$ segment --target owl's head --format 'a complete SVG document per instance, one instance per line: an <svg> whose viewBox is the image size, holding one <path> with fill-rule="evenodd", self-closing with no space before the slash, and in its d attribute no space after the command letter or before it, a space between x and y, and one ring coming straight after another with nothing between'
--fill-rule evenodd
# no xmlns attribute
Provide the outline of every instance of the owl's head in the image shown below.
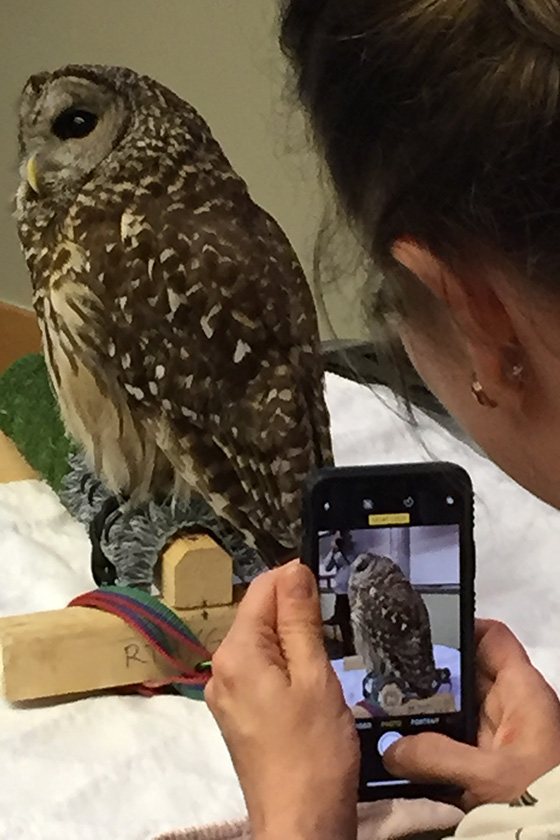
<svg viewBox="0 0 560 840"><path fill-rule="evenodd" d="M355 585L359 585L359 583L370 576L378 560L378 556L370 552L366 552L359 555L353 562L351 570L351 577Z"/></svg>
<svg viewBox="0 0 560 840"><path fill-rule="evenodd" d="M368 551L361 554L355 559L351 567L350 584L354 589L360 589L368 586L374 578L382 578L388 575L398 568L394 561L388 557L376 554Z"/></svg>
<svg viewBox="0 0 560 840"><path fill-rule="evenodd" d="M119 90L107 68L81 68L77 67L33 76L28 80L20 100L19 123L20 167L22 197L30 202L73 196L126 135L130 111L129 104Z"/></svg>
<svg viewBox="0 0 560 840"><path fill-rule="evenodd" d="M20 100L19 121L20 184L16 204L20 219L39 208L52 210L71 205L75 196L85 189L96 196L98 190L122 190L127 184L132 189L137 187L140 176L147 170L159 175L164 168L174 172L189 143L199 146L209 133L207 126L193 108L164 86L127 68L96 65L70 65L54 71L33 75L26 84Z"/></svg>

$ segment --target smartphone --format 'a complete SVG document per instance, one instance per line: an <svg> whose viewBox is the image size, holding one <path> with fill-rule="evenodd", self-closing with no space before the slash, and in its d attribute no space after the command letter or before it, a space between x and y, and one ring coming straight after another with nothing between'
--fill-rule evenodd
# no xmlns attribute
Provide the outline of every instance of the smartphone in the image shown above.
<svg viewBox="0 0 560 840"><path fill-rule="evenodd" d="M443 797L452 790L441 785L421 785L391 776L384 768L382 757L387 748L401 737L433 730L465 743L475 743L476 725L474 681L474 593L475 559L473 532L473 493L470 478L463 469L451 463L425 463L321 469L309 479L304 496L304 543L302 557L318 578L326 648L348 704L353 712L361 745L360 799Z"/></svg>

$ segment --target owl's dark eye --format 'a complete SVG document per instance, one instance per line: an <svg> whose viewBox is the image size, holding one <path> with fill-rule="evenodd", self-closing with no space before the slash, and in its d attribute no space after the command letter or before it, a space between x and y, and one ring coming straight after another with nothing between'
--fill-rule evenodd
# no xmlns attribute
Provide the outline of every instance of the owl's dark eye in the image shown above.
<svg viewBox="0 0 560 840"><path fill-rule="evenodd" d="M61 113L52 124L52 131L55 136L64 141L70 139L80 139L90 134L96 126L98 119L96 115L89 111L75 108L69 108Z"/></svg>
<svg viewBox="0 0 560 840"><path fill-rule="evenodd" d="M365 559L360 559L358 563L356 565L356 571L359 573L363 572L367 570L369 566L369 564L368 560L364 558Z"/></svg>

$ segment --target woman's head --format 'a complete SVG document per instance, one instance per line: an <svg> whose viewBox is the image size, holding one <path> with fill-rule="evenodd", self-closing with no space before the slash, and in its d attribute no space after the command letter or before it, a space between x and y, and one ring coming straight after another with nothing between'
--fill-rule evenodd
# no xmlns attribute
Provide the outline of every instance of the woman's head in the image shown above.
<svg viewBox="0 0 560 840"><path fill-rule="evenodd" d="M401 336L415 364L433 390L497 462L534 491L560 506L560 444L556 444L557 481L551 487L542 474L545 463L551 469L550 432L560 421L560 43L560 2L553 0L294 0L284 5L282 45L295 70L297 88L345 212L370 255L384 273L386 290L402 310ZM495 408L481 407L470 394L473 376Z"/></svg>
<svg viewBox="0 0 560 840"><path fill-rule="evenodd" d="M350 550L353 545L353 537L351 531L337 531L334 536L333 543L333 547L340 551L346 550Z"/></svg>

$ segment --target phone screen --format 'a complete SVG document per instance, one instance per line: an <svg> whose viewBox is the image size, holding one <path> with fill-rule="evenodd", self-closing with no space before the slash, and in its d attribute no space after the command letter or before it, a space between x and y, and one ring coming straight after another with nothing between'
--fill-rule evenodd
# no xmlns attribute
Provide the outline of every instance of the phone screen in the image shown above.
<svg viewBox="0 0 560 840"><path fill-rule="evenodd" d="M434 730L463 741L472 741L473 727L472 675L474 606L473 601L472 494L463 472L450 465L416 465L355 470L329 470L313 491L314 522L312 560L319 583L326 649L359 732L362 750L361 787L364 799L391 795L419 795L406 780L393 778L384 768L381 755L401 736Z"/></svg>

